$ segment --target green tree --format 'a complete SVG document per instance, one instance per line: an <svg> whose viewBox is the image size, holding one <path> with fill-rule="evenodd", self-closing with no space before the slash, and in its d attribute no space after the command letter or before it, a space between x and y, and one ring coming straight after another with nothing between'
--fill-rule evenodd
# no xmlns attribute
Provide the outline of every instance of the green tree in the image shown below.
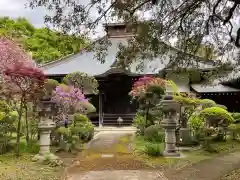
<svg viewBox="0 0 240 180"><path fill-rule="evenodd" d="M77 88L78 88L85 94L98 94L98 86L99 86L98 82L93 76L89 76L88 74L80 72L77 71L69 74L65 76L63 80L64 82L64 83L72 85Z"/></svg>
<svg viewBox="0 0 240 180"><path fill-rule="evenodd" d="M7 36L13 38L18 41L22 45L25 50L32 53L33 59L42 64L45 63L50 62L68 55L70 54L79 52L79 50L88 44L87 39L80 36L69 35L45 28L36 28L31 24L24 18L20 18L13 20L7 17L2 17L0 20L0 36Z"/></svg>
<svg viewBox="0 0 240 180"><path fill-rule="evenodd" d="M136 35L129 40L128 47L121 47L119 55L124 61L122 65L131 64L131 62L139 57L142 59L158 57L164 54L171 54L171 61L190 64L192 59L196 59L194 51L186 55L188 43L184 43L179 50L168 45L172 40L177 39L186 42L190 39L197 37L197 44L213 46L217 56L223 55L236 47L240 47L240 28L238 27L237 32L234 32L234 20L238 18L239 14L239 8L240 2L237 0L214 0L210 1L198 0L177 0L173 1L163 0L131 0L127 1L109 0L104 0L90 1L88 5L77 0L67 1L67 2L47 0L29 0L29 6L33 8L40 7L45 7L52 10L45 17L46 22L55 25L66 33L70 31L79 34L85 33L87 28L90 32L94 31L98 24L112 19L121 20L125 22L133 31ZM139 16L140 12L151 14L152 21L140 21L145 18ZM91 15L91 9L97 8L99 16L94 19ZM183 60L189 60L184 63Z"/></svg>

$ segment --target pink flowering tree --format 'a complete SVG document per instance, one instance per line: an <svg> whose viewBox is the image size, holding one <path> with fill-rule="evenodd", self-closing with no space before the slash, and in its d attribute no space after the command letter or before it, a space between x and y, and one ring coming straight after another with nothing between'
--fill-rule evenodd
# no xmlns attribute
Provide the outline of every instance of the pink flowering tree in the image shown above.
<svg viewBox="0 0 240 180"><path fill-rule="evenodd" d="M62 111L63 114L73 114L76 112L84 113L85 110L84 105L88 103L88 99L85 98L85 96L79 88L74 88L73 86L69 86L62 84L58 86L57 86L54 92L54 94L52 98L53 101L57 103L60 107Z"/></svg>
<svg viewBox="0 0 240 180"><path fill-rule="evenodd" d="M5 76L4 73L9 67L13 67L15 63L15 65L23 67L35 67L35 63L34 62L28 54L16 43L12 40L5 37L0 37L0 75L2 79L6 80L8 77ZM1 95L5 96L5 99L6 97L8 103L12 103L14 94L16 95L15 91L18 89L13 82L12 84L10 79L7 83L1 83Z"/></svg>
<svg viewBox="0 0 240 180"><path fill-rule="evenodd" d="M133 85L132 89L129 94L134 99L138 101L139 105L139 114L145 117L146 120L145 125L146 127L150 125L154 124L155 119L162 114L157 114L155 113L160 111L156 109L156 108L165 93L166 85L167 85L167 81L157 77L145 76L140 78L133 84Z"/></svg>
<svg viewBox="0 0 240 180"><path fill-rule="evenodd" d="M42 92L45 80L45 76L42 70L38 68L30 66L25 66L24 63L20 62L15 62L17 63L10 64L5 68L4 73L4 83L9 92L11 92L11 97L14 99L18 99L21 105L17 106L19 116L17 126L16 152L16 155L19 156L20 134L23 111L25 108L26 118L25 116L26 124L26 139L28 146L29 144L29 133L27 115L27 103L30 102L34 102L39 98L41 97Z"/></svg>
<svg viewBox="0 0 240 180"><path fill-rule="evenodd" d="M0 37L0 71L4 72L3 71L10 65L17 64L22 64L26 67L33 67L35 66L34 62L28 54L17 44L13 41L9 39L4 37Z"/></svg>
<svg viewBox="0 0 240 180"><path fill-rule="evenodd" d="M140 78L135 82L134 83L132 87L132 90L129 92L131 93L129 93L132 98L137 98L146 93L149 87L150 88L152 86L157 86L157 87L165 89L167 84L167 81L163 79L156 77L149 76L145 76Z"/></svg>

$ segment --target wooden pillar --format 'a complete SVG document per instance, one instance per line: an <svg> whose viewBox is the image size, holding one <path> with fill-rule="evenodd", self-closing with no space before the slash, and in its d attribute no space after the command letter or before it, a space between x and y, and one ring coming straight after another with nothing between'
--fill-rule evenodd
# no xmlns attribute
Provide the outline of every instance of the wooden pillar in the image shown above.
<svg viewBox="0 0 240 180"><path fill-rule="evenodd" d="M102 101L103 93L101 92L99 92L99 127L102 127L103 123L103 106L101 105L103 105Z"/></svg>

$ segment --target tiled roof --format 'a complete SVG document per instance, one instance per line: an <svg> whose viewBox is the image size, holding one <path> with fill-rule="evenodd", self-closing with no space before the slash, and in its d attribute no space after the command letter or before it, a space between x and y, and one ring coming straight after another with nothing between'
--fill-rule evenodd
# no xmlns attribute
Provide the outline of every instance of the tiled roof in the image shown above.
<svg viewBox="0 0 240 180"><path fill-rule="evenodd" d="M191 84L191 86L196 92L201 93L208 93L223 92L239 92L240 90L240 89L233 88L225 85L219 84L215 85L201 84Z"/></svg>
<svg viewBox="0 0 240 180"><path fill-rule="evenodd" d="M118 50L118 45L121 43L127 45L127 37L123 36L121 37L109 37L110 45L107 50L107 54L105 59L105 63L102 63L95 58L95 54L94 52L82 50L80 53L74 54L53 62L43 65L42 67L46 75L63 75L68 74L72 72L78 71L88 73L89 75L96 76L103 74L110 69L113 64L115 63ZM173 54L179 53L180 50L174 48L170 46L168 53L164 54L153 60L147 59L143 61L143 68L138 70L138 66L142 61L136 61L131 65L130 70L131 73L140 74L154 74L166 68L171 69L175 66L169 62ZM212 69L216 67L211 61L203 61L203 58L187 54L189 63L179 63L174 65L183 68L196 68L201 70L204 69ZM94 45L98 46L98 41L96 41Z"/></svg>

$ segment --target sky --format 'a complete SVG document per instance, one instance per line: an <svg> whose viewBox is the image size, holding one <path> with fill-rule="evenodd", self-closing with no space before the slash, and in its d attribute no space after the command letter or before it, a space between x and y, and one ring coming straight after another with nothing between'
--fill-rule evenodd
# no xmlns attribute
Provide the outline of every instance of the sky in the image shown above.
<svg viewBox="0 0 240 180"><path fill-rule="evenodd" d="M35 27L40 27L44 26L44 14L47 12L42 8L38 8L33 10L29 8L25 8L25 6L26 0L0 0L0 16L8 16L12 18L23 17L24 17L30 21Z"/></svg>

